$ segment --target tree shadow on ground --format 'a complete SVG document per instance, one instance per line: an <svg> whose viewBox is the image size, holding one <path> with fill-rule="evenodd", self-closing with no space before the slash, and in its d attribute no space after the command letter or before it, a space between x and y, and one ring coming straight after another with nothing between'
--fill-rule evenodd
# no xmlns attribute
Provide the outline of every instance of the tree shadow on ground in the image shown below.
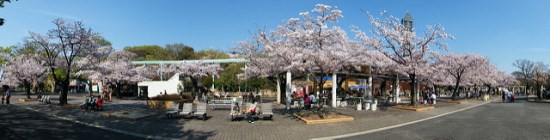
<svg viewBox="0 0 550 140"><path fill-rule="evenodd" d="M105 111L96 111L80 109L78 105L72 105L77 107L70 107L70 105L61 106L54 104L44 104L30 105L29 107L38 110L43 117L50 118L52 117L42 114L42 113L70 118L82 122L106 127L149 136L155 136L167 138L188 139L205 139L216 135L216 131L209 131L187 130L184 129L188 121L202 121L202 120L175 118L177 119L167 119L164 110L150 109L146 109L144 104L139 102L135 103L121 103L105 104ZM83 134L79 133L72 137L61 137L65 131L81 131L77 124L67 121L60 124L61 126L43 123L38 126L43 126L49 128L45 130L54 129L55 134L44 139L53 139L57 138L68 139L87 139L86 135L96 135L95 131L106 131L95 128L90 128L90 130L86 130ZM143 111L147 113L154 113L155 115L150 116L133 120L131 119L118 118L104 115L106 113L118 112L119 111ZM120 133L112 133L100 138L107 138L112 139L117 137L112 135L117 135ZM41 127L26 127L29 131L42 130ZM49 133L41 132L37 134L51 135ZM26 134L36 134L32 132ZM10 133L2 131L1 133ZM99 137L89 137L92 138L97 138ZM3 114L1 118L5 117ZM15 136L12 138L19 138Z"/></svg>

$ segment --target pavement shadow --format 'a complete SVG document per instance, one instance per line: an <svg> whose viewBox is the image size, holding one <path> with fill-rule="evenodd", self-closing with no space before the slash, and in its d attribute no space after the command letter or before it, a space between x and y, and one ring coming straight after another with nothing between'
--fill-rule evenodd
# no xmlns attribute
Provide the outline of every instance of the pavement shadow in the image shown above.
<svg viewBox="0 0 550 140"><path fill-rule="evenodd" d="M55 115L74 119L74 120L87 123L125 131L135 133L142 134L148 136L155 136L167 138L186 139L206 139L214 136L218 133L215 131L202 131L185 129L186 124L190 121L202 121L202 119L198 120L184 119L178 117L174 119L166 119L165 110L157 109L147 109L145 104L142 102L109 102L104 105L104 111L96 111L80 109L80 105L75 103L67 105L61 106L57 104L42 104L28 105L28 107L38 110L40 114L48 118L52 117L44 114ZM147 113L153 113L154 115L137 119L118 118L113 116L104 115L121 111L141 111ZM94 128L89 128L95 130L88 131L89 134L82 134L82 136L66 137L59 137L63 139L87 139L86 135L91 135L95 133L95 131L105 131L105 130ZM41 126L47 127L49 129L43 130L55 129L54 133L63 136L62 132L67 130L58 129L58 127L66 128L65 127L53 125L37 123ZM67 121L63 123L69 129L80 131L78 127L72 122ZM25 130L35 131L35 129L39 129L42 127L24 127ZM116 138L111 135L113 134L100 138L107 138L112 139ZM48 137L44 139L56 139L57 137ZM48 135L50 133L38 133ZM13 117L13 119L20 119L17 117ZM5 118L3 114L0 118ZM11 132L1 132L1 134ZM20 118L26 119L24 116ZM0 124L3 128L4 125ZM19 138L14 136L13 138Z"/></svg>
<svg viewBox="0 0 550 140"><path fill-rule="evenodd" d="M0 139L122 139L137 138L135 137L126 135L118 134L95 128L89 127L63 120L52 118L43 114L24 109L17 106L4 107L0 113Z"/></svg>

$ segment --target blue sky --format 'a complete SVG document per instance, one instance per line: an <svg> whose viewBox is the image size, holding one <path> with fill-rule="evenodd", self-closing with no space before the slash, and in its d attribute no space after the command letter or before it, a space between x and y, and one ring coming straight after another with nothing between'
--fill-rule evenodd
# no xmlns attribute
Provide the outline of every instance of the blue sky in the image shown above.
<svg viewBox="0 0 550 140"><path fill-rule="evenodd" d="M82 20L86 26L91 28L113 43L113 47L121 49L127 46L146 45L163 45L171 43L182 43L190 45L197 50L204 49L226 50L239 41L249 39L258 27L273 29L290 17L298 17L298 13L311 10L315 4L320 3L336 6L343 11L344 18L337 25L347 30L354 24L364 30L369 30L372 26L368 23L368 19L362 12L378 13L385 10L397 17L402 17L406 11L410 12L415 20L415 28L421 30L427 25L442 24L450 34L454 35L456 39L448 42L450 46L449 52L468 53L477 53L487 56L501 69L511 73L515 68L511 65L514 60L523 58L535 61L542 61L550 65L550 61L547 57L550 51L550 0L509 1L497 0L456 0L452 1L434 0L369 0L355 1L333 0L329 1L295 0L278 0L274 1L256 0L237 1L219 0L186 1L164 0L153 1L148 0L44 0L21 0L6 4L5 8L0 9L0 17L7 19L5 25L0 27L0 46L17 45L31 31L44 33L55 26L50 22L55 18L59 17L69 20ZM352 32L348 32L349 36L353 36Z"/></svg>

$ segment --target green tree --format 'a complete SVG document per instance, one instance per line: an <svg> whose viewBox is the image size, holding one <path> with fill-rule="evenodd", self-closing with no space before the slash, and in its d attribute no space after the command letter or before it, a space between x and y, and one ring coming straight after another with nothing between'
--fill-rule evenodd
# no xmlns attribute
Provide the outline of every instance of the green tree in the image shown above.
<svg viewBox="0 0 550 140"><path fill-rule="evenodd" d="M218 50L211 49L207 49L209 50L202 50L196 53L197 59L226 59L231 57L226 53Z"/></svg>
<svg viewBox="0 0 550 140"><path fill-rule="evenodd" d="M167 44L164 49L170 53L170 59L173 60L183 60L196 59L195 52L193 48L187 45L180 43L178 43L174 44Z"/></svg>
<svg viewBox="0 0 550 140"><path fill-rule="evenodd" d="M124 48L124 50L131 52L137 55L134 59L134 60L138 61L157 60L170 60L169 54L170 54L167 50L157 45L146 45L142 46L138 46L128 47Z"/></svg>
<svg viewBox="0 0 550 140"><path fill-rule="evenodd" d="M195 55L197 59L207 59L205 60L212 59L225 59L230 58L229 55L221 51L210 49L206 50L202 50L196 53ZM202 84L206 86L212 84L212 77L210 76L211 77L206 77L201 79ZM230 64L221 64L221 66L224 70L218 75L226 75L229 73L234 72L225 70L229 65ZM214 80L214 81L215 82L217 79ZM217 86L217 83L216 84Z"/></svg>
<svg viewBox="0 0 550 140"><path fill-rule="evenodd" d="M97 41L95 42L100 46L112 46L112 43L104 38L105 37L100 36L96 36Z"/></svg>
<svg viewBox="0 0 550 140"><path fill-rule="evenodd" d="M16 55L14 53L15 48L16 48L15 46L3 47L0 46L0 54L3 54L12 56ZM1 58L0 56L0 64L3 64L7 62L8 61L6 57L2 56Z"/></svg>

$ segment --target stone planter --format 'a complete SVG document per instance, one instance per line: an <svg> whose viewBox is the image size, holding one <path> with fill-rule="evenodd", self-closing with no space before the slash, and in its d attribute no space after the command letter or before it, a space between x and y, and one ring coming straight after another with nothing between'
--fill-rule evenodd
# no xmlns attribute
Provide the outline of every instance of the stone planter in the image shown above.
<svg viewBox="0 0 550 140"><path fill-rule="evenodd" d="M306 124L318 124L335 123L344 122L353 121L354 119L353 117L342 115L333 115L334 118L327 118L323 119L317 118L313 118L303 117L296 114L293 115L298 118L303 122Z"/></svg>
<svg viewBox="0 0 550 140"><path fill-rule="evenodd" d="M17 99L21 102L35 102L39 100L35 98L28 99L26 98L19 98L21 99Z"/></svg>
<svg viewBox="0 0 550 140"><path fill-rule="evenodd" d="M396 109L407 110L416 111L421 111L430 110L434 109L434 106L406 106L398 105L400 106L395 106L391 108Z"/></svg>

